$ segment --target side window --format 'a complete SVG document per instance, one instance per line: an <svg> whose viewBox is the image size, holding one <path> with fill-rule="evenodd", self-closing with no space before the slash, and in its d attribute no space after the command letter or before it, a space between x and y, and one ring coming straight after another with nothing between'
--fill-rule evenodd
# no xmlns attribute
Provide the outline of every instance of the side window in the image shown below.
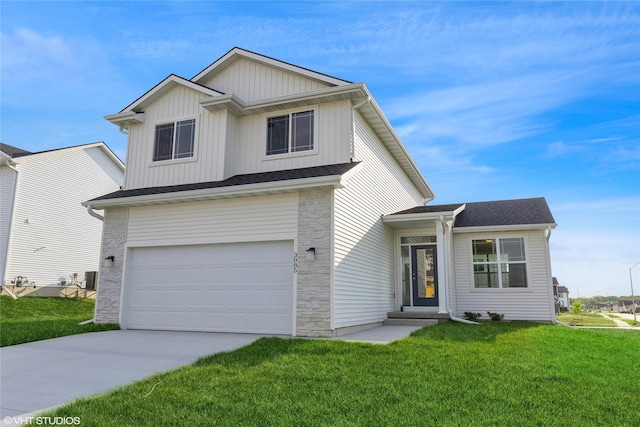
<svg viewBox="0 0 640 427"><path fill-rule="evenodd" d="M157 125L155 129L155 137L154 144L153 161L159 161L184 158L193 157L194 153L195 125L195 119L188 119L190 120L179 121L172 123Z"/></svg>
<svg viewBox="0 0 640 427"><path fill-rule="evenodd" d="M524 238L500 238L498 239L487 239L473 240L472 244L474 279L475 288L528 288Z"/></svg>
<svg viewBox="0 0 640 427"><path fill-rule="evenodd" d="M314 110L298 112L267 118L267 134L266 155L273 155L312 150L314 149Z"/></svg>

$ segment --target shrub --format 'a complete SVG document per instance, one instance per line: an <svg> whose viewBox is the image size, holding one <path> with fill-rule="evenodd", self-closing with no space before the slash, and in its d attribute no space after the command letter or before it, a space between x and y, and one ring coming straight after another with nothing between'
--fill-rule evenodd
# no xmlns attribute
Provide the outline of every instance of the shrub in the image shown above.
<svg viewBox="0 0 640 427"><path fill-rule="evenodd" d="M504 318L504 314L501 314L493 312L487 312L488 315L492 321L500 321Z"/></svg>
<svg viewBox="0 0 640 427"><path fill-rule="evenodd" d="M478 319L482 316L481 313L476 313L470 312L466 311L468 312L464 312L464 316L466 320L468 320L473 321Z"/></svg>

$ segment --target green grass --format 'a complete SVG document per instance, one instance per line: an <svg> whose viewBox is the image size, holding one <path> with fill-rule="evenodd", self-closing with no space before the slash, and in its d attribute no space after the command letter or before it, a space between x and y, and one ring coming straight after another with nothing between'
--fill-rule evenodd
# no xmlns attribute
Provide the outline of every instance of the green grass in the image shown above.
<svg viewBox="0 0 640 427"><path fill-rule="evenodd" d="M45 416L79 417L83 426L236 425L263 426L407 426L426 425L449 426L547 426L607 425L624 426L638 425L639 415L633 404L640 393L639 381L631 379L637 372L640 349L640 333L632 330L582 330L520 322L488 322L478 326L449 323L422 329L409 338L386 346L323 340L265 338L237 351L207 357L190 366L155 376L99 397L81 400L51 412Z"/></svg>
<svg viewBox="0 0 640 427"><path fill-rule="evenodd" d="M572 313L562 313L557 316L557 320L569 325L576 326L601 326L614 327L617 325L609 318L607 318L598 313L583 313L579 315L576 315Z"/></svg>
<svg viewBox="0 0 640 427"><path fill-rule="evenodd" d="M95 300L88 299L24 297L14 300L6 296L0 296L0 347L82 333L118 329L118 325L98 325L94 324L84 325L78 325L78 323L93 318Z"/></svg>

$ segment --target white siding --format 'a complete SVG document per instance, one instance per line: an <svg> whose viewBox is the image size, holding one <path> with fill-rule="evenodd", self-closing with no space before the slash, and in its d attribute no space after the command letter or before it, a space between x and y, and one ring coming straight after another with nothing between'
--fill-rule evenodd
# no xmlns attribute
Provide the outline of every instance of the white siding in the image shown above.
<svg viewBox="0 0 640 427"><path fill-rule="evenodd" d="M204 85L224 93L232 93L245 102L260 100L318 90L329 87L328 85L263 64L244 58L235 62L229 67Z"/></svg>
<svg viewBox="0 0 640 427"><path fill-rule="evenodd" d="M14 199L14 193L16 176L16 172L10 168L4 165L0 165L0 275L0 282L6 278L4 274L5 270L5 258L8 247L9 239L10 220Z"/></svg>
<svg viewBox="0 0 640 427"><path fill-rule="evenodd" d="M6 278L10 279L18 275L27 276L38 285L57 285L60 279L66 279L70 273L78 273L81 279L85 271L98 271L102 222L89 215L81 203L96 197L118 190L122 180L122 171L100 147L78 147L48 152L17 159L19 172L16 201L11 236L9 258Z"/></svg>
<svg viewBox="0 0 640 427"><path fill-rule="evenodd" d="M548 264L548 246L543 230L482 233L454 233L456 276L455 298L452 302L453 309L459 317L466 311L480 312L484 319L488 318L487 311L505 314L505 320L513 320L552 321L554 310L550 302L550 294L552 290L550 268ZM471 243L472 239L497 238L502 237L524 237L526 242L526 256L528 264L528 271L529 289L475 289L473 283L473 269L471 261Z"/></svg>
<svg viewBox="0 0 640 427"><path fill-rule="evenodd" d="M200 106L199 100L208 96L183 86L177 86L145 111L145 123L130 126L127 157L127 167L124 189L142 188L156 186L176 185L187 183L212 181L224 179L227 120L227 111L208 112ZM194 157L170 161L156 162L152 161L156 125L191 118L196 118L196 132L194 144Z"/></svg>
<svg viewBox="0 0 640 427"><path fill-rule="evenodd" d="M350 101L340 101L317 105L315 117L317 133L314 141L316 150L307 152L300 152L287 155L275 156L266 156L266 121L267 115L259 114L241 118L239 124L237 166L237 173L242 174L309 167L320 165L344 163L350 161L350 133L351 129L350 112L351 106ZM276 111L268 116L279 115Z"/></svg>
<svg viewBox="0 0 640 427"><path fill-rule="evenodd" d="M127 246L156 246L265 241L294 239L297 232L297 193L280 195L172 204L168 205L130 208L127 241Z"/></svg>
<svg viewBox="0 0 640 427"><path fill-rule="evenodd" d="M347 180L346 188L335 190L335 226L334 233L335 249L334 260L335 264L333 298L333 328L383 321L388 311L393 310L396 277L394 259L394 231L382 223L381 216L422 204L423 199L374 133L357 114L355 146L356 160L363 162L359 169Z"/></svg>

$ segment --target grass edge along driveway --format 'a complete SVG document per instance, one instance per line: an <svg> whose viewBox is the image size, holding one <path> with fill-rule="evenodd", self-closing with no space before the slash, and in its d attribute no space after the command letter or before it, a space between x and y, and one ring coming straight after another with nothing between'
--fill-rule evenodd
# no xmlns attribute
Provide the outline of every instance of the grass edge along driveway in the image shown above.
<svg viewBox="0 0 640 427"><path fill-rule="evenodd" d="M449 322L437 326L421 329L408 338L388 345L379 345L322 340L264 338L242 349L205 358L191 365L152 377L98 397L80 400L44 415L80 417L83 426L232 425L337 425L350 426L373 425L436 425L440 426L529 425L637 425L638 415L632 404L640 393L640 382L632 380L640 352L640 332L629 330L575 330L556 325L544 325L521 322L490 322L477 326Z"/></svg>
<svg viewBox="0 0 640 427"><path fill-rule="evenodd" d="M7 296L0 296L0 347L83 333L119 329L119 325L111 324L95 324L79 325L79 323L93 318L95 301L91 299L65 298L22 297L14 300Z"/></svg>

